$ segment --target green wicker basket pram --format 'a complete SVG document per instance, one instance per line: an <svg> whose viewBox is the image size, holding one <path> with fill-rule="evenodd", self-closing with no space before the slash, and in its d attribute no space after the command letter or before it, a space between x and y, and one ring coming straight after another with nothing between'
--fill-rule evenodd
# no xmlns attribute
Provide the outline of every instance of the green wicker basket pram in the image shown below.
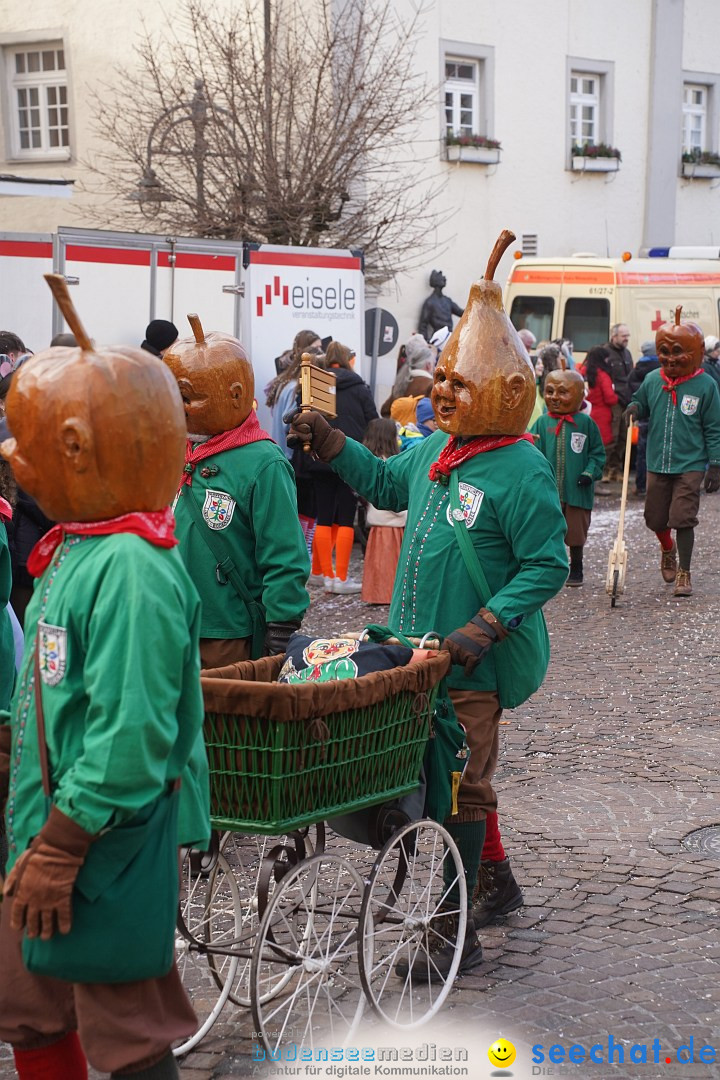
<svg viewBox="0 0 720 1080"><path fill-rule="evenodd" d="M438 685L450 666L450 657L441 651L413 664L337 682L288 685L275 682L284 659L279 656L247 661L203 673L202 683L205 707L204 731L210 767L212 825L216 828L263 834L278 834L396 798L416 789L431 725Z"/></svg>

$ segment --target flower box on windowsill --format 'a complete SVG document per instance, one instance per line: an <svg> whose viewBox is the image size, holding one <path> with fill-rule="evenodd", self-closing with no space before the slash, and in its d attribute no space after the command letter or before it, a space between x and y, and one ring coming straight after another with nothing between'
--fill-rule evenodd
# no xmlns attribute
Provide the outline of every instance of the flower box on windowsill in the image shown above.
<svg viewBox="0 0 720 1080"><path fill-rule="evenodd" d="M609 172L618 171L620 162L618 158L611 157L572 156L572 170L583 172Z"/></svg>
<svg viewBox="0 0 720 1080"><path fill-rule="evenodd" d="M489 165L499 163L500 159L500 148L494 148L466 145L452 144L446 146L447 158L448 161L470 162Z"/></svg>
<svg viewBox="0 0 720 1080"><path fill-rule="evenodd" d="M720 163L682 162L682 173L683 177L695 179L695 178L708 179L720 177Z"/></svg>

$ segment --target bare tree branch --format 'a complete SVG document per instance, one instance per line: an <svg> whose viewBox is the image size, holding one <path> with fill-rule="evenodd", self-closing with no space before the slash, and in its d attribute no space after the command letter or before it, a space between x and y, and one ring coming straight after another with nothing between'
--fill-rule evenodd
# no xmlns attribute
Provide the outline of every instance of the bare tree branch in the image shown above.
<svg viewBox="0 0 720 1080"><path fill-rule="evenodd" d="M437 228L447 217L431 206L444 183L437 171L437 141L418 145L418 123L437 103L437 90L416 69L415 58L427 2L420 0L412 19L402 24L388 0L347 0L340 11L327 0L267 0L238 0L230 14L213 6L213 0L187 0L176 29L159 41L144 30L137 49L138 68L123 70L114 86L102 86L95 99L95 125L101 148L90 163L91 189L112 199L94 214L107 227L146 228L178 234L304 246L363 247L369 282L380 284L399 272L422 264L434 244ZM138 201L138 181L145 175L144 200Z"/></svg>

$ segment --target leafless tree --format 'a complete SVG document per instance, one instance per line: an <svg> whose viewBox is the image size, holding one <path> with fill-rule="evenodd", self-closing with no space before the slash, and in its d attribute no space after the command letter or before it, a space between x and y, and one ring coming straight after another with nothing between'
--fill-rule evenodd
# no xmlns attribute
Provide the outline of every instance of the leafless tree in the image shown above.
<svg viewBox="0 0 720 1080"><path fill-rule="evenodd" d="M437 88L418 69L416 52L426 11L426 0L405 0L411 18L400 20L392 0L238 0L228 13L208 0L187 0L175 28L158 41L145 31L138 46L138 65L122 71L112 87L104 86L96 97L96 125L101 149L91 162L92 188L109 196L95 216L107 225L147 229L150 212L154 231L279 244L364 248L369 280L379 284L399 272L422 264L430 249L436 252L435 231L443 216L431 206L443 183L431 165L438 160L436 139L420 145L417 124L437 103Z"/></svg>

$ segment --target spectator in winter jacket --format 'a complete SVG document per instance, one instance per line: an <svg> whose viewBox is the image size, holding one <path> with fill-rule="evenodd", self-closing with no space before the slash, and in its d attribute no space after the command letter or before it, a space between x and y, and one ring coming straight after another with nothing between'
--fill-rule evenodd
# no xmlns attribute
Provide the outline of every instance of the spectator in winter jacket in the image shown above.
<svg viewBox="0 0 720 1080"><path fill-rule="evenodd" d="M343 594L361 592L361 582L348 578L348 572L354 537L354 523L357 501L356 493L325 463L311 459L300 448L296 453L294 461L301 454L314 486L317 516L314 543L324 580L325 591ZM330 425L361 443L370 422L379 416L369 387L354 370L355 355L351 349L334 340L328 346L325 357L325 366L336 375L336 401L337 415ZM335 565L333 569L333 547L335 551Z"/></svg>
<svg viewBox="0 0 720 1080"><path fill-rule="evenodd" d="M156 319L150 322L146 328L145 337L141 345L142 349L156 356L161 358L166 350L178 340L178 329L170 320Z"/></svg>
<svg viewBox="0 0 720 1080"><path fill-rule="evenodd" d="M405 344L405 361L398 372L390 395L381 407L381 416L386 417L390 416L393 402L399 397L415 397L425 394L432 386L434 369L436 360L435 351L420 334L413 334Z"/></svg>
<svg viewBox="0 0 720 1080"><path fill-rule="evenodd" d="M703 370L714 378L720 390L720 339L714 336L710 335L705 337L704 342L704 356L702 366Z"/></svg>
<svg viewBox="0 0 720 1080"><path fill-rule="evenodd" d="M629 377L633 367L632 356L627 346L630 338L630 332L625 324L619 323L611 327L610 340L605 346L609 355L608 363L610 375L617 397L617 402L612 408L612 420L613 442L606 447L609 479L620 479L624 465L627 423L623 418L623 412L632 395L629 385Z"/></svg>
<svg viewBox="0 0 720 1080"><path fill-rule="evenodd" d="M614 389L609 366L609 354L607 346L596 346L588 351L585 362L584 373L589 389L586 397L592 407L592 417L600 430L602 440L607 452L612 448L615 440L613 426L613 409L617 406L618 396Z"/></svg>

